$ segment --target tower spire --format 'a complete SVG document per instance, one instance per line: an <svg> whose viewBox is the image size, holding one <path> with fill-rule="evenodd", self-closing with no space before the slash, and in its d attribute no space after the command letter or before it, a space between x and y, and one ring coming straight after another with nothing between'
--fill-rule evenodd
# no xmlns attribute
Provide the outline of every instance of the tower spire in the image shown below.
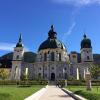
<svg viewBox="0 0 100 100"><path fill-rule="evenodd" d="M51 30L54 31L54 25L51 25Z"/></svg>
<svg viewBox="0 0 100 100"><path fill-rule="evenodd" d="M22 42L22 33L20 33L19 42Z"/></svg>
<svg viewBox="0 0 100 100"><path fill-rule="evenodd" d="M22 40L22 33L20 33L19 39L17 44L16 47L23 47Z"/></svg>

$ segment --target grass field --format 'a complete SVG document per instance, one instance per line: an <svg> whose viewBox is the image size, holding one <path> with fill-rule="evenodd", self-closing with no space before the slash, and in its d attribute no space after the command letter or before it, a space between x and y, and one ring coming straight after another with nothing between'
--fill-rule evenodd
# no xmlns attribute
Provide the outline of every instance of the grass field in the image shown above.
<svg viewBox="0 0 100 100"><path fill-rule="evenodd" d="M93 86L92 89L92 91L87 91L85 86L68 86L67 89L72 91L76 94L80 95L88 99L89 100L100 100L100 85L97 89L97 86Z"/></svg>
<svg viewBox="0 0 100 100"><path fill-rule="evenodd" d="M0 86L0 100L23 100L27 97L34 93L43 87L45 86L42 85L33 85L35 86L28 87L24 87L10 86Z"/></svg>

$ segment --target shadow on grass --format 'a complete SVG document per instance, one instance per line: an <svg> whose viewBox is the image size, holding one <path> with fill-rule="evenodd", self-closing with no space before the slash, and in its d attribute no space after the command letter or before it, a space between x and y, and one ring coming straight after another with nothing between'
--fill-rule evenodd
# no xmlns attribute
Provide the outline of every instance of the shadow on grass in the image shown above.
<svg viewBox="0 0 100 100"><path fill-rule="evenodd" d="M82 90L78 90L73 92L76 94L80 94L82 91Z"/></svg>

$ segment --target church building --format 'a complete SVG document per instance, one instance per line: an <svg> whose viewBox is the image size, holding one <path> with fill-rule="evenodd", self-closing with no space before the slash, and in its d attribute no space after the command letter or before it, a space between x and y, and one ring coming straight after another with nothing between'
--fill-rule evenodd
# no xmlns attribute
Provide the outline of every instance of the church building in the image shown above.
<svg viewBox="0 0 100 100"><path fill-rule="evenodd" d="M35 61L30 63L24 61L24 54L25 56L24 46L22 42L22 38L21 34L18 42L14 48L12 64L11 75L10 79L13 80L22 80L24 75L26 74L30 80L39 79L50 80L52 81L66 79L72 78L72 77L77 79L77 75L79 72L79 76L82 78L85 78L85 73L88 67L88 70L94 62L93 57L92 49L91 40L87 38L88 37L84 34L83 40L81 42L80 53L78 53L74 51L69 54L68 53L65 45L57 38L57 34L55 30L54 31L54 27L52 24L51 28L48 33L48 38L39 46L38 51L35 58Z"/></svg>

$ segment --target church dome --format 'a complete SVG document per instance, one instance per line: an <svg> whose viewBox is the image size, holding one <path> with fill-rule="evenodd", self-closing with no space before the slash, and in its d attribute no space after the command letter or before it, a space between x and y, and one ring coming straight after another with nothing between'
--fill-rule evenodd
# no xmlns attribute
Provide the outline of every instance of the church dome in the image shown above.
<svg viewBox="0 0 100 100"><path fill-rule="evenodd" d="M54 28L52 24L50 31L48 33L48 39L43 42L40 46L38 50L39 51L45 49L54 49L59 48L65 50L65 47L63 43L59 40L58 40L56 36L57 36L57 34L54 30Z"/></svg>
<svg viewBox="0 0 100 100"><path fill-rule="evenodd" d="M92 48L91 44L91 40L88 38L87 38L86 34L84 34L84 38L81 42L81 49L84 48Z"/></svg>

